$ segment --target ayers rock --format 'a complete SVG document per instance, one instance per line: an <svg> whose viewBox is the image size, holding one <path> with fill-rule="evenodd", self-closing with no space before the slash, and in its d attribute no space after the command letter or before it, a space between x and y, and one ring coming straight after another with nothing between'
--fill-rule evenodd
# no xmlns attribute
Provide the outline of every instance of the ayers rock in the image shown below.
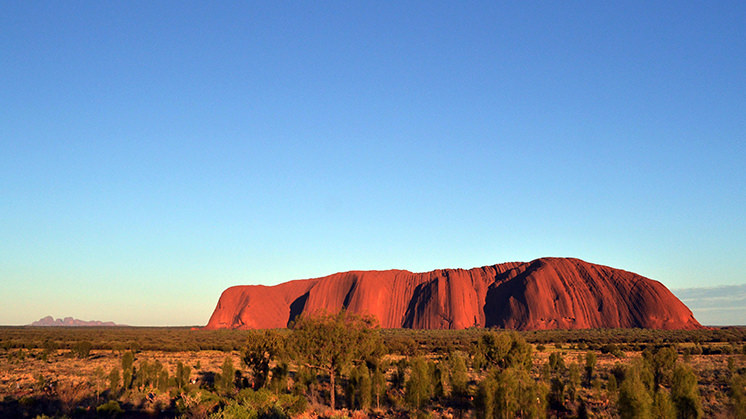
<svg viewBox="0 0 746 419"><path fill-rule="evenodd" d="M223 292L206 328L260 329L285 327L300 313L312 313L322 309L333 313L344 308L353 313L375 315L383 328L461 329L475 326L524 330L606 328L695 329L702 327L688 308L661 283L630 272L569 258L543 258L528 262L505 263L467 270L448 269L417 273L401 270L343 272L320 278L291 281L273 286L252 285L231 287Z"/></svg>

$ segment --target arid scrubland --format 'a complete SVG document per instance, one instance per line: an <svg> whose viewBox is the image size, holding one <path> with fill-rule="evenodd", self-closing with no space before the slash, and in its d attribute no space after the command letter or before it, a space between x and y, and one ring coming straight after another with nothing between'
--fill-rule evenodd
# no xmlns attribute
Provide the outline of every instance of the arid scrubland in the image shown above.
<svg viewBox="0 0 746 419"><path fill-rule="evenodd" d="M455 331L379 330L363 318L344 314L305 318L290 330L254 331L210 331L181 328L100 328L94 329L0 328L0 417L93 417L107 415L126 417L367 417L742 417L746 411L745 328L727 328L686 331L660 331L637 329L522 332L476 329Z"/></svg>

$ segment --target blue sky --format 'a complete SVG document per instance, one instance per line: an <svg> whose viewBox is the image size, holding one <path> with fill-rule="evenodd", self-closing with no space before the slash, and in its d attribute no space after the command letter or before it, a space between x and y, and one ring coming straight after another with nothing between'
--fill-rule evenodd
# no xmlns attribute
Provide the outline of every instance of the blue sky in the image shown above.
<svg viewBox="0 0 746 419"><path fill-rule="evenodd" d="M401 268L416 271L530 260L544 256L570 256L639 273L677 289L746 284L746 6L741 2L626 2L622 5L594 2L248 2L9 2L0 5L0 274L0 324L26 324L47 315L107 320L136 325L205 325L223 289L237 284L271 284L348 270Z"/></svg>

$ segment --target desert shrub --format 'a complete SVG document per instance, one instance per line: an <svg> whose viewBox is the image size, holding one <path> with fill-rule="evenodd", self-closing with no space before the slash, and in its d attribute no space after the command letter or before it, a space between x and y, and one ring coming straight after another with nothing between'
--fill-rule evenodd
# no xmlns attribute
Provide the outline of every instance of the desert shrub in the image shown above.
<svg viewBox="0 0 746 419"><path fill-rule="evenodd" d="M607 382L607 388L608 392L612 395L614 395L618 389L618 385L616 377L614 374L609 374Z"/></svg>
<svg viewBox="0 0 746 419"><path fill-rule="evenodd" d="M453 393L460 396L466 395L467 391L468 378L466 362L461 352L455 351L450 353L448 361L450 368L450 380Z"/></svg>
<svg viewBox="0 0 746 419"><path fill-rule="evenodd" d="M266 385L270 370L270 363L278 357L283 350L284 342L280 335L270 330L262 331L250 331L247 340L247 344L243 351L242 360L244 364L248 367L251 375L252 386L256 391Z"/></svg>
<svg viewBox="0 0 746 419"><path fill-rule="evenodd" d="M96 403L98 403L100 394L104 389L105 384L106 386L106 374L103 368L99 366L94 371L90 378L91 380L91 385L95 393Z"/></svg>
<svg viewBox="0 0 746 419"><path fill-rule="evenodd" d="M560 374L564 372L565 368L564 360L560 352L554 352L550 354L548 361L550 371L556 374Z"/></svg>
<svg viewBox="0 0 746 419"><path fill-rule="evenodd" d="M552 377L550 381L549 401L549 405L553 410L561 411L565 409L564 403L565 397L565 382L559 377Z"/></svg>
<svg viewBox="0 0 746 419"><path fill-rule="evenodd" d="M351 409L369 410L372 400L372 382L369 369L365 363L363 363L351 371L346 389L348 405Z"/></svg>
<svg viewBox="0 0 746 419"><path fill-rule="evenodd" d="M124 413L124 411L121 407L118 401L114 400L110 400L105 403L96 407L96 412L100 415L115 417L120 414Z"/></svg>
<svg viewBox="0 0 746 419"><path fill-rule="evenodd" d="M235 369L232 358L230 356L226 356L222 365L220 374L216 378L215 385L217 391L221 394L225 395L229 395L233 393L235 389Z"/></svg>
<svg viewBox="0 0 746 419"><path fill-rule="evenodd" d="M643 357L648 365L653 375L653 388L656 392L662 386L669 386L678 354L675 348L670 346L655 349L647 348L643 351Z"/></svg>
<svg viewBox="0 0 746 419"><path fill-rule="evenodd" d="M497 417L495 413L495 396L497 392L497 380L492 376L488 376L479 383L475 399L476 415L478 419L488 419Z"/></svg>
<svg viewBox="0 0 746 419"><path fill-rule="evenodd" d="M734 374L729 383L729 392L730 400L729 405L731 412L737 418L742 418L746 417L746 376L739 374Z"/></svg>
<svg viewBox="0 0 746 419"><path fill-rule="evenodd" d="M597 358L595 352L587 352L585 355L585 364L586 382L589 386L592 381L594 368L597 362Z"/></svg>
<svg viewBox="0 0 746 419"><path fill-rule="evenodd" d="M82 359L90 357L90 352L92 348L92 343L88 341L78 341L73 347L71 351L77 357Z"/></svg>
<svg viewBox="0 0 746 419"><path fill-rule="evenodd" d="M313 371L308 368L304 366L300 366L294 377L293 390L294 395L302 395L310 393L312 387L316 381L316 376Z"/></svg>
<svg viewBox="0 0 746 419"><path fill-rule="evenodd" d="M621 419L631 418L629 419L639 418L641 419L650 418L652 413L651 409L653 400L647 387L640 376L643 374L642 367L638 362L628 367L625 373L625 377L619 389L619 396L617 405Z"/></svg>
<svg viewBox="0 0 746 419"><path fill-rule="evenodd" d="M121 361L122 371L122 384L124 389L126 390L130 388L132 384L134 371L134 354L132 351L128 351L123 354Z"/></svg>
<svg viewBox="0 0 746 419"><path fill-rule="evenodd" d="M475 357L475 368L485 369L495 366L502 368L515 367L530 368L532 363L532 355L533 347L521 336L515 332L487 332L482 335L472 350Z"/></svg>
<svg viewBox="0 0 746 419"><path fill-rule="evenodd" d="M52 340L47 338L42 345L43 351L41 357L42 361L49 361L49 359L55 352L59 348L56 342Z"/></svg>
<svg viewBox="0 0 746 419"><path fill-rule="evenodd" d="M450 395L450 391L449 381L450 375L446 360L443 360L435 365L431 364L431 369L433 369L434 393L435 397L444 398Z"/></svg>
<svg viewBox="0 0 746 419"><path fill-rule="evenodd" d="M546 390L544 386L531 378L528 372L522 368L510 367L502 370L494 369L488 375L479 385L475 402L477 417L484 418L504 418L527 417L537 418L544 417L546 413Z"/></svg>
<svg viewBox="0 0 746 419"><path fill-rule="evenodd" d="M181 391L187 390L189 386L189 380L191 373L191 369L188 365L184 365L182 361L177 361L176 373L173 378L173 384L176 390Z"/></svg>
<svg viewBox="0 0 746 419"><path fill-rule="evenodd" d="M618 362L610 369L610 374L615 376L617 384L622 383L624 379L626 374L626 369L624 365Z"/></svg>
<svg viewBox="0 0 746 419"><path fill-rule="evenodd" d="M433 397L433 384L429 366L423 357L417 357L412 360L409 380L407 381L405 389L405 400L410 407L416 410L419 409Z"/></svg>
<svg viewBox="0 0 746 419"><path fill-rule="evenodd" d="M161 391L167 391L168 387L169 387L170 379L168 370L164 368L160 361L156 360L153 367L155 380L154 383L155 387Z"/></svg>
<svg viewBox="0 0 746 419"><path fill-rule="evenodd" d="M159 375L162 369L162 364L156 360L152 364L146 360L142 360L137 367L133 382L135 387L141 391L143 391L147 388L157 388Z"/></svg>
<svg viewBox="0 0 746 419"><path fill-rule="evenodd" d="M616 357L617 358L623 358L624 354L620 348L615 344L611 343L601 346L600 349L601 353L606 354L610 354Z"/></svg>
<svg viewBox="0 0 746 419"><path fill-rule="evenodd" d="M385 396L387 388L387 382L386 377L384 373L385 369L385 365L379 362L375 367L371 378L372 382L372 393L375 398L376 404L376 408L380 410L380 402L381 398Z"/></svg>
<svg viewBox="0 0 746 419"><path fill-rule="evenodd" d="M399 354L405 356L414 356L418 354L419 350L419 346L413 337L409 336L393 336L387 339L386 345L388 352L392 354Z"/></svg>
<svg viewBox="0 0 746 419"><path fill-rule="evenodd" d="M322 313L310 316L300 315L293 324L292 333L289 340L288 351L297 362L303 363L329 376L330 382L330 402L332 410L335 410L336 378L351 366L365 361L375 363L382 355L384 350L376 319L370 316L360 316L341 311L336 314Z"/></svg>
<svg viewBox="0 0 746 419"><path fill-rule="evenodd" d="M409 362L404 358L397 361L395 365L395 370L392 376L392 387L397 390L403 390L406 382L406 370L409 364Z"/></svg>
<svg viewBox="0 0 746 419"><path fill-rule="evenodd" d="M297 416L305 411L307 407L307 403L304 397L287 394L276 395L267 389L261 389L257 391L250 389L243 389L238 394L236 398L232 400L219 412L211 417L218 418L285 418Z"/></svg>
<svg viewBox="0 0 746 419"><path fill-rule="evenodd" d="M676 419L676 409L667 391L665 390L658 390L653 397L653 403L651 407L651 413L653 418L660 419Z"/></svg>
<svg viewBox="0 0 746 419"><path fill-rule="evenodd" d="M111 393L116 393L119 389L121 385L120 371L118 367L114 366L108 375L109 389Z"/></svg>
<svg viewBox="0 0 746 419"><path fill-rule="evenodd" d="M699 418L703 415L696 375L688 365L680 364L674 369L671 390L671 397L676 407L678 418Z"/></svg>
<svg viewBox="0 0 746 419"><path fill-rule="evenodd" d="M580 366L576 363L571 363L568 369L568 396L571 400L575 400L577 396L577 393L581 383L581 375Z"/></svg>

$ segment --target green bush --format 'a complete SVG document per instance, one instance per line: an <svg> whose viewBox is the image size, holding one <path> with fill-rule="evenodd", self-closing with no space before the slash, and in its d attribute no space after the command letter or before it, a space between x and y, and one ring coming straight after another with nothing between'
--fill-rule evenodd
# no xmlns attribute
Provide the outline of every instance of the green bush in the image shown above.
<svg viewBox="0 0 746 419"><path fill-rule="evenodd" d="M735 418L742 418L746 417L746 376L739 374L735 374L730 381L730 389L729 393L730 397L730 401L729 406Z"/></svg>
<svg viewBox="0 0 746 419"><path fill-rule="evenodd" d="M232 358L230 356L226 356L222 365L221 369L221 373L217 375L215 383L216 390L221 394L225 395L229 395L233 393L235 389L235 383L234 385L235 375L235 369Z"/></svg>
<svg viewBox="0 0 746 419"><path fill-rule="evenodd" d="M650 418L652 413L651 409L653 400L647 387L644 383L641 375L643 375L642 367L638 362L626 369L624 380L620 387L620 392L618 402L618 408L621 419L633 419L637 418L642 419Z"/></svg>
<svg viewBox="0 0 746 419"><path fill-rule="evenodd" d="M510 367L502 370L494 369L488 375L480 384L477 393L477 397L475 401L477 417L482 418L508 418L523 417L540 418L546 416L546 395L547 391L544 385L535 381L524 368Z"/></svg>
<svg viewBox="0 0 746 419"><path fill-rule="evenodd" d="M585 355L585 364L586 382L589 386L593 379L593 373L597 362L597 358L595 352L587 352Z"/></svg>
<svg viewBox="0 0 746 419"><path fill-rule="evenodd" d="M123 388L126 390L130 388L133 380L134 368L133 364L134 362L134 354L132 351L128 351L123 354L121 362L122 368L122 380Z"/></svg>
<svg viewBox="0 0 746 419"><path fill-rule="evenodd" d="M680 364L674 369L671 390L671 395L676 408L678 417L687 419L692 418L701 418L703 414L699 393L696 375L688 365Z"/></svg>
<svg viewBox="0 0 746 419"><path fill-rule="evenodd" d="M658 419L676 419L676 410L674 405L667 391L663 390L660 390L655 393L653 400L653 403L651 409L652 417Z"/></svg>
<svg viewBox="0 0 746 419"><path fill-rule="evenodd" d="M474 356L475 368L485 369L496 366L500 368L516 367L527 368L531 367L533 358L532 355L533 347L520 335L513 331L499 333L490 331L482 334L477 343L472 349Z"/></svg>
<svg viewBox="0 0 746 419"><path fill-rule="evenodd" d="M450 380L453 393L460 396L463 396L467 394L468 372L465 360L461 352L455 351L450 353L449 358L450 374Z"/></svg>
<svg viewBox="0 0 746 419"><path fill-rule="evenodd" d="M405 393L405 400L410 407L415 410L419 409L433 397L434 390L429 366L423 357L417 357L412 360L411 366L410 377L406 384Z"/></svg>
<svg viewBox="0 0 746 419"><path fill-rule="evenodd" d="M116 400L110 400L103 404L96 407L96 412L101 415L106 415L114 417L120 414L124 413L124 411Z"/></svg>
<svg viewBox="0 0 746 419"><path fill-rule="evenodd" d="M90 352L92 348L92 343L88 341L79 341L74 345L72 349L72 353L77 357L82 359L90 357Z"/></svg>

